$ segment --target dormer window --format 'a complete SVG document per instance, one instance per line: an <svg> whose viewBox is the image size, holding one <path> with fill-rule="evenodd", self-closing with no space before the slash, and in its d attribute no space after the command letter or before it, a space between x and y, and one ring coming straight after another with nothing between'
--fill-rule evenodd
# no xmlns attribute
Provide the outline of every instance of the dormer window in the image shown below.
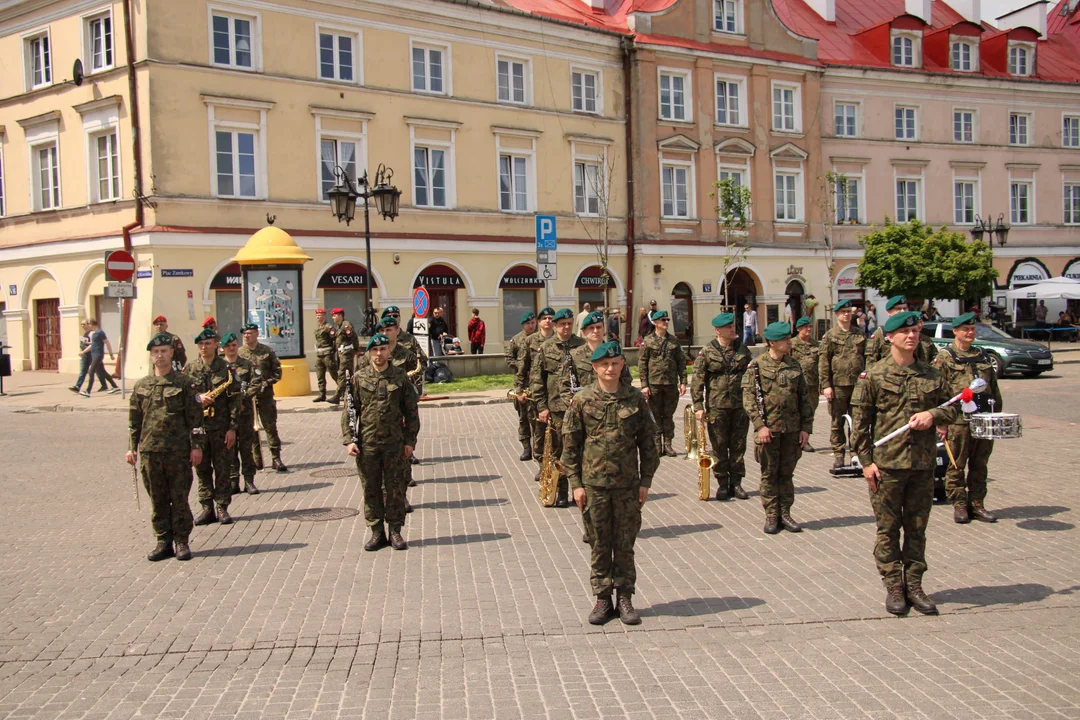
<svg viewBox="0 0 1080 720"><path fill-rule="evenodd" d="M894 30L892 34L892 65L898 67L917 67L921 65L920 39L917 33Z"/></svg>
<svg viewBox="0 0 1080 720"><path fill-rule="evenodd" d="M1024 43L1009 41L1008 59L1009 73L1015 76L1027 76L1032 74L1034 70L1034 58L1035 52L1033 43Z"/></svg>
<svg viewBox="0 0 1080 720"><path fill-rule="evenodd" d="M714 0L714 31L719 32L737 34L742 34L742 0Z"/></svg>
<svg viewBox="0 0 1080 720"><path fill-rule="evenodd" d="M977 48L973 43L966 41L954 41L951 46L952 50L951 55L951 66L954 71L967 72L974 72L977 68Z"/></svg>

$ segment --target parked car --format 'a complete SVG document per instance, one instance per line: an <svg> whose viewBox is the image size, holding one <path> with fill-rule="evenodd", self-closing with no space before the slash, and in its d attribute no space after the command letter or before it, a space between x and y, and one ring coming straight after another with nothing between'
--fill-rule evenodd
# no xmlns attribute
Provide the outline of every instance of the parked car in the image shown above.
<svg viewBox="0 0 1080 720"><path fill-rule="evenodd" d="M984 324L977 324L974 346L983 349L994 364L999 378L1009 372L1019 372L1026 377L1035 377L1042 373L1053 369L1053 355L1045 346L1035 342L1014 338L996 327ZM950 345L954 336L950 322L931 322L924 324L922 333L932 339L936 346L940 349Z"/></svg>

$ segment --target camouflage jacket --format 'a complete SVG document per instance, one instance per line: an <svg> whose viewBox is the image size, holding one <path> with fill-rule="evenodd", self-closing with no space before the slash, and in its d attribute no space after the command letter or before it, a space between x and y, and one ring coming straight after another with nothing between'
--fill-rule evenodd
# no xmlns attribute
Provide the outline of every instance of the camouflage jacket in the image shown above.
<svg viewBox="0 0 1080 720"><path fill-rule="evenodd" d="M555 335L540 346L533 359L530 371L530 396L536 407L538 413L546 410L556 414L564 413L568 406L568 400L563 397L560 391L560 369L573 349L585 345L585 341L580 336L572 335L566 341L560 342Z"/></svg>
<svg viewBox="0 0 1080 720"><path fill-rule="evenodd" d="M258 386L255 380L255 366L248 360L238 355L234 364L226 361L233 373L239 388L240 396L239 414L240 418L250 418L253 414L253 405L251 400L257 392ZM248 425L252 423L241 423Z"/></svg>
<svg viewBox="0 0 1080 720"><path fill-rule="evenodd" d="M559 371L559 391L564 403L569 406L576 394L573 389L573 381L575 377L578 387L577 392L595 383L596 377L591 361L592 348L585 344L573 349L570 353L569 358L565 359ZM628 386L632 385L633 380L628 366L624 364L623 370L620 376L620 382Z"/></svg>
<svg viewBox="0 0 1080 720"><path fill-rule="evenodd" d="M976 377L981 378L987 382L987 391L975 394L974 401L977 405L977 412L991 412L991 406L989 400L993 399L993 412L1003 412L1002 396L993 363L984 351L973 346L967 351L961 351L954 342L937 355L932 365L943 375L949 397L955 396L969 386ZM959 412L953 424L968 425L967 417L963 412Z"/></svg>
<svg viewBox="0 0 1080 720"><path fill-rule="evenodd" d="M359 339L354 327L351 322L347 320L343 320L337 331L336 341L338 354L343 357L352 356L360 352Z"/></svg>
<svg viewBox="0 0 1080 720"><path fill-rule="evenodd" d="M390 355L389 363L401 369L407 374L417 369L418 365L418 360L416 354L412 352L406 347L399 343L395 343Z"/></svg>
<svg viewBox="0 0 1080 720"><path fill-rule="evenodd" d="M316 354L321 357L334 355L336 351L336 338L337 330L333 323L325 323L317 325L314 331Z"/></svg>
<svg viewBox="0 0 1080 720"><path fill-rule="evenodd" d="M202 449L205 444L202 409L196 401L189 377L175 371L161 377L151 374L137 381L130 396L129 407L129 450L143 452L165 452L187 454L193 449Z"/></svg>
<svg viewBox="0 0 1080 720"><path fill-rule="evenodd" d="M669 333L662 338L654 332L645 338L639 352L639 378L644 389L652 385L686 385L686 370L687 358L677 338Z"/></svg>
<svg viewBox="0 0 1080 720"><path fill-rule="evenodd" d="M831 328L819 343L819 359L818 378L821 389L854 386L864 368L864 352L867 338L852 324L850 331L845 331L837 325Z"/></svg>
<svg viewBox="0 0 1080 720"><path fill-rule="evenodd" d="M643 394L637 389L624 383L614 395L602 391L596 383L579 392L566 415L564 424L562 462L571 487L624 488L649 487L660 462L655 437L658 430Z"/></svg>
<svg viewBox="0 0 1080 720"><path fill-rule="evenodd" d="M521 364L526 351L528 338L532 335L523 330L513 336L504 349L504 358L511 371L516 375Z"/></svg>
<svg viewBox="0 0 1080 720"><path fill-rule="evenodd" d="M531 382L531 374L533 362L542 344L547 340L554 337L554 333L546 337L539 330L525 340L523 351L520 356L520 362L515 374L514 389L528 390Z"/></svg>
<svg viewBox="0 0 1080 720"><path fill-rule="evenodd" d="M184 372L190 379L192 387L197 395L202 395L210 392L224 383L233 375L227 362L220 356L215 356L211 363L206 363L198 356L185 367ZM213 416L208 418L204 416L204 428L209 431L237 430L240 407L240 387L237 379L232 376L232 381L216 399L213 405Z"/></svg>
<svg viewBox="0 0 1080 720"><path fill-rule="evenodd" d="M402 329L398 333L397 345L401 346L414 355L419 367L426 369L429 363L428 356L420 344L413 335Z"/></svg>
<svg viewBox="0 0 1080 720"><path fill-rule="evenodd" d="M951 397L942 374L936 369L920 361L906 367L897 364L891 354L861 375L852 397L854 449L864 467L874 462L880 467L894 469L932 470L935 466L937 436L934 427L921 431L910 430L879 448L873 448L874 441L907 424L914 414L924 411L932 412L936 426L950 424L955 420L959 408L954 404L942 409L936 407Z"/></svg>
<svg viewBox="0 0 1080 720"><path fill-rule="evenodd" d="M255 382L257 386L254 396L261 401L268 401L274 397L273 385L281 380L282 372L280 361L274 351L270 347L258 342L252 350L245 345L240 346L239 355L250 362L254 367Z"/></svg>
<svg viewBox="0 0 1080 720"><path fill-rule="evenodd" d="M884 333L883 328L878 327L867 342L865 350L865 367L869 368L873 364L891 354L891 343ZM916 358L931 365L939 352L934 343L927 337L923 335L916 349Z"/></svg>
<svg viewBox="0 0 1080 720"><path fill-rule="evenodd" d="M355 437L351 428L347 401L341 415L342 442L346 445L358 440L361 447L398 448L415 445L420 426L417 395L413 384L408 381L404 370L391 364L380 373L370 362L365 362L351 379L351 392L358 421L358 431Z"/></svg>
<svg viewBox="0 0 1080 720"><path fill-rule="evenodd" d="M792 341L791 357L799 363L811 395L811 402L816 403L817 399L819 361L820 348L816 340L804 341L796 336Z"/></svg>
<svg viewBox="0 0 1080 720"><path fill-rule="evenodd" d="M742 378L752 357L748 349L737 339L726 349L721 346L718 340L714 340L700 350L694 368L694 374L691 381L691 395L694 411L706 409L709 421L715 420L712 410L742 408L741 389ZM708 409L702 404L708 399Z"/></svg>
<svg viewBox="0 0 1080 720"><path fill-rule="evenodd" d="M186 349L180 337L175 334L166 332L170 337L173 350L172 364L174 371L180 372L187 363Z"/></svg>
<svg viewBox="0 0 1080 720"><path fill-rule="evenodd" d="M812 433L814 411L817 398L811 400L806 381L798 362L788 354L777 361L767 352L760 355L752 361L742 380L743 406L750 418L755 432L766 426L774 433L791 433L801 431ZM757 396L759 380L761 397Z"/></svg>

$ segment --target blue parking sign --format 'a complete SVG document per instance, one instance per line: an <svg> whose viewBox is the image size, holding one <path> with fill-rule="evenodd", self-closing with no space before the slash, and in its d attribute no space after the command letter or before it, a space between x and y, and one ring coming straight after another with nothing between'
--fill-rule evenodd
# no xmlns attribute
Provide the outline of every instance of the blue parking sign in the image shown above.
<svg viewBox="0 0 1080 720"><path fill-rule="evenodd" d="M556 216L538 215L535 217L536 227L536 250L557 250Z"/></svg>

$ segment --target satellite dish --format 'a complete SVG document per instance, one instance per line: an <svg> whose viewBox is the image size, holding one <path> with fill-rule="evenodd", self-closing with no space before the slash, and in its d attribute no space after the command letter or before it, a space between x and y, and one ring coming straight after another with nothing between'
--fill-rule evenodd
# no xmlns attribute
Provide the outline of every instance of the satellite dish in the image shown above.
<svg viewBox="0 0 1080 720"><path fill-rule="evenodd" d="M73 80L72 81L75 86L81 86L85 76L84 75L83 64L81 59L75 59L72 71Z"/></svg>

